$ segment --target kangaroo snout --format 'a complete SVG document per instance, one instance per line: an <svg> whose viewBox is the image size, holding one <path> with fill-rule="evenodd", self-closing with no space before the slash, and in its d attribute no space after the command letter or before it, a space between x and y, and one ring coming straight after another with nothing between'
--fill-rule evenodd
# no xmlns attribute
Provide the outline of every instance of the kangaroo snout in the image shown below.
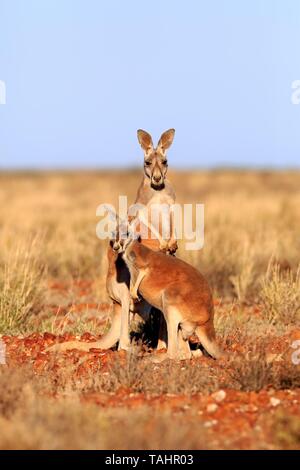
<svg viewBox="0 0 300 470"><path fill-rule="evenodd" d="M154 169L151 176L151 182L152 186L158 187L162 185L164 181L163 175L162 174L159 168L154 168Z"/></svg>
<svg viewBox="0 0 300 470"><path fill-rule="evenodd" d="M158 183L162 182L162 178L161 175L154 175L153 177L153 181L156 183Z"/></svg>
<svg viewBox="0 0 300 470"><path fill-rule="evenodd" d="M118 241L114 241L112 245L113 250L117 252L120 250L121 246L120 242Z"/></svg>

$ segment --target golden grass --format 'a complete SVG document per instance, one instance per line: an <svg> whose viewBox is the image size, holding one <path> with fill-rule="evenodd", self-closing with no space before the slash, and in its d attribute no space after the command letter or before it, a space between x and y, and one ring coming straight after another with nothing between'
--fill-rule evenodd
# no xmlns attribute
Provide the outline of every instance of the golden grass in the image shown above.
<svg viewBox="0 0 300 470"><path fill-rule="evenodd" d="M297 323L300 319L300 265L295 274L289 270L282 273L278 264L270 264L266 275L262 283L261 297L264 308L264 313L267 319L272 323L281 323L286 324Z"/></svg>
<svg viewBox="0 0 300 470"><path fill-rule="evenodd" d="M7 247L2 250L2 258L0 264L0 330L9 333L26 331L29 318L32 313L38 313L42 306L42 302L44 297L45 285L43 281L44 273L44 266L38 240L36 238L29 242L29 243L18 241Z"/></svg>
<svg viewBox="0 0 300 470"><path fill-rule="evenodd" d="M97 221L96 208L100 203L107 202L117 206L119 194L127 195L129 203L133 202L142 175L142 171L104 171L100 172L56 173L0 173L0 239L1 243L0 264L1 307L0 322L1 331L12 329L26 320L28 315L40 300L40 289L43 278L41 271L45 268L49 279L65 280L86 279L93 281L93 302L107 301L105 286L106 264L106 241L100 241L95 234ZM179 242L178 256L193 264L207 276L216 296L240 302L255 302L261 300L261 288L271 259L275 260L281 271L290 270L294 277L299 263L300 243L300 220L299 216L300 196L300 172L221 171L170 172L170 179L175 187L178 203L205 203L205 245L201 251L185 251L183 240ZM51 291L44 288L43 303L51 302ZM15 318L10 324L9 315ZM34 239L34 247L30 245ZM266 300L266 284L264 290Z"/></svg>

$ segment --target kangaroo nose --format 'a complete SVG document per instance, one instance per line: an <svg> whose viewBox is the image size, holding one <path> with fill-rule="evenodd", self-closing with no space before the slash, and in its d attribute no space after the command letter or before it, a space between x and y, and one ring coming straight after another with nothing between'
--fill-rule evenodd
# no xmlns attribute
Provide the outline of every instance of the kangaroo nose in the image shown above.
<svg viewBox="0 0 300 470"><path fill-rule="evenodd" d="M156 183L160 182L161 178L161 176L159 175L155 175L153 178Z"/></svg>
<svg viewBox="0 0 300 470"><path fill-rule="evenodd" d="M113 246L113 250L116 251L118 251L120 248L120 243L118 242L114 242Z"/></svg>

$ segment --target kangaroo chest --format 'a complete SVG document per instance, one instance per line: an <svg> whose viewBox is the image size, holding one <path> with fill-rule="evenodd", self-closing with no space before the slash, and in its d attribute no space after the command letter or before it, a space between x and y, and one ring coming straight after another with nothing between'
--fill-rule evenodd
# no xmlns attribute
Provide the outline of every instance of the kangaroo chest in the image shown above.
<svg viewBox="0 0 300 470"><path fill-rule="evenodd" d="M122 298L128 291L130 280L130 276L129 271L126 265L123 260L119 257L116 259L110 256L109 261L109 267L106 280L106 286L109 297L119 303L122 303Z"/></svg>
<svg viewBox="0 0 300 470"><path fill-rule="evenodd" d="M152 193L151 197L148 201L146 205L148 207L150 207L155 204L165 204L170 206L174 203L174 199L171 195L166 192L158 192L156 191Z"/></svg>

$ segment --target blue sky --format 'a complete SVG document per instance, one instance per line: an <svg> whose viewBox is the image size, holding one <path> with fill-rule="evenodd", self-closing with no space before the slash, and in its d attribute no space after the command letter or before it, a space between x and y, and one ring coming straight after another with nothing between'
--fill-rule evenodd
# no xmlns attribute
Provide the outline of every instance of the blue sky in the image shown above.
<svg viewBox="0 0 300 470"><path fill-rule="evenodd" d="M156 141L162 131L173 126L176 130L175 142L169 153L170 167L256 166L269 167L300 166L300 106L291 105L291 83L300 78L300 0L254 0L246 2L231 0L153 0L149 1L126 0L0 0L0 79L6 82L6 105L0 105L0 168L122 167L139 166L143 157L136 138L136 130L141 127L151 132Z"/></svg>

